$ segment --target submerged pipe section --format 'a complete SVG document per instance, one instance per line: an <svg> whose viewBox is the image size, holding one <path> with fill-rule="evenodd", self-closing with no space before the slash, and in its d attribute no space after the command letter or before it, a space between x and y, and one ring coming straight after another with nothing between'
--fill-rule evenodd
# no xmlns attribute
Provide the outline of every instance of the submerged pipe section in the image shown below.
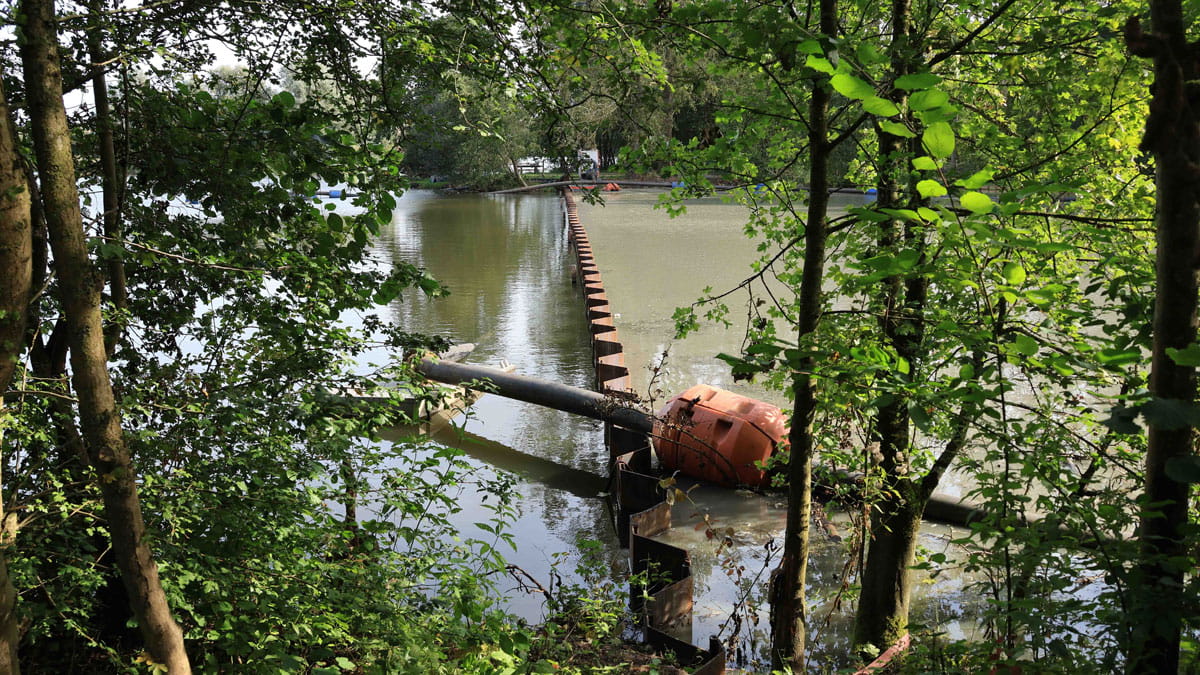
<svg viewBox="0 0 1200 675"><path fill-rule="evenodd" d="M649 413L630 406L622 400L589 390L528 376L507 373L495 368L424 358L416 365L416 370L429 379L449 384L479 384L476 388L506 397L604 421L635 431L650 434L653 429L653 416Z"/></svg>

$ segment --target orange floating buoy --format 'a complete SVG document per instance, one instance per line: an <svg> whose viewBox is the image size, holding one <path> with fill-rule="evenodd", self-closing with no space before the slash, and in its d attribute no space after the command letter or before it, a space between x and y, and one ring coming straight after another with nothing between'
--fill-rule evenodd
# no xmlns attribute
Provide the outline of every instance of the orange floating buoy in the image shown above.
<svg viewBox="0 0 1200 675"><path fill-rule="evenodd" d="M659 413L654 431L658 456L662 466L695 478L730 487L741 485L759 487L767 486L771 478L761 466L779 447L785 447L788 430L787 419L779 408L773 405L707 385L700 384L693 387L669 400Z"/></svg>

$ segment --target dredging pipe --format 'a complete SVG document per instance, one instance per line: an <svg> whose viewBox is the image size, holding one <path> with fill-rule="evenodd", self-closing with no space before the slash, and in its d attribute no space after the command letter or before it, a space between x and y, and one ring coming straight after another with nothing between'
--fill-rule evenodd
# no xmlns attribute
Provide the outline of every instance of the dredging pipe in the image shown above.
<svg viewBox="0 0 1200 675"><path fill-rule="evenodd" d="M530 376L518 375L490 367L423 358L416 366L417 371L431 380L454 385L475 384L498 395L608 422L640 433L651 434L654 429L654 417L646 411L632 407L617 399L592 391ZM974 506L949 497L934 494L929 501L924 515L928 519L959 525L965 525L984 516L984 511ZM856 485L858 481L851 475L840 475L839 480L845 484Z"/></svg>
<svg viewBox="0 0 1200 675"><path fill-rule="evenodd" d="M608 422L633 431L649 434L653 429L653 416L649 413L627 405L618 399L588 390L534 377L512 374L493 368L424 358L416 366L417 371L429 379L448 384L491 383L493 389L484 384L480 389L505 397Z"/></svg>

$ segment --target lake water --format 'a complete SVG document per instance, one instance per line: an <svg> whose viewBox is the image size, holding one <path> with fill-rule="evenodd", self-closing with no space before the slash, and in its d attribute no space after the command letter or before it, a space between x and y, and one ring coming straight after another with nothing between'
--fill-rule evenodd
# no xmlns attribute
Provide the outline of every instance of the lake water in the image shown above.
<svg viewBox="0 0 1200 675"><path fill-rule="evenodd" d="M451 296L432 300L413 293L391 305L391 319L408 330L438 334L479 345L468 361L485 365L509 359L521 373L580 387L590 387L594 377L580 289L570 283L571 255L557 195L453 195L415 191L401 197L393 221L378 240L376 257L421 265L451 289ZM667 367L658 384L668 396L703 381L786 406L780 393L733 384L716 353L738 351L741 330L708 326L683 342L673 343L672 311L697 299L706 285L722 291L746 277L756 246L742 234L743 208L713 199L690 203L687 215L676 220L653 208L657 193L635 190L606 195L606 206L583 206L580 213L599 265L636 389L645 396L650 378L647 366L670 347ZM494 396L485 396L462 424L465 435L443 430L435 440L464 449L483 471L513 471L526 476L518 481L519 515L510 529L518 546L507 558L546 585L553 566L566 575L579 559L579 538L601 542L602 563L618 580L627 563L627 552L619 549L604 498L607 454L598 422ZM692 502L675 506L676 527L661 538L691 550L696 587L693 641L704 646L709 635L735 631L727 622L736 605L741 608L740 643L751 665L764 658L769 633L765 583L779 553L770 553L768 543L781 537L785 516L783 497L702 486L691 492ZM849 555L845 544L814 531L809 584L816 622L812 635L813 665L843 665L854 602L837 603ZM941 626L954 638L967 629L953 620L977 602L957 575L945 574L919 586L914 622ZM503 584L509 593L508 608L533 621L543 618L542 597L523 593L513 584ZM456 522L468 532L485 517L479 495L464 492ZM923 532L921 544L932 552L948 551L952 529L929 524ZM715 526L734 528L732 540L709 539L702 524L704 513Z"/></svg>

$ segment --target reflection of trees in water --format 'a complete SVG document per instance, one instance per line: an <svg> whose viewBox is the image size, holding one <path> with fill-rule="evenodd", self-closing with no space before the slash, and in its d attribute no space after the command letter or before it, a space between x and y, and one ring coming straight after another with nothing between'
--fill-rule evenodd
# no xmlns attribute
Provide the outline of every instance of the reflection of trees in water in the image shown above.
<svg viewBox="0 0 1200 675"><path fill-rule="evenodd" d="M417 292L408 293L391 306L395 322L414 328L429 326L469 341L502 327L499 322L511 317L512 295L522 289L536 290L547 287L552 274L561 272L566 249L556 226L557 199L538 196L497 197L484 195L419 195L401 200L391 223L380 236L390 260L420 265L450 288L450 297L431 299ZM544 311L534 301L519 304L540 314Z"/></svg>

